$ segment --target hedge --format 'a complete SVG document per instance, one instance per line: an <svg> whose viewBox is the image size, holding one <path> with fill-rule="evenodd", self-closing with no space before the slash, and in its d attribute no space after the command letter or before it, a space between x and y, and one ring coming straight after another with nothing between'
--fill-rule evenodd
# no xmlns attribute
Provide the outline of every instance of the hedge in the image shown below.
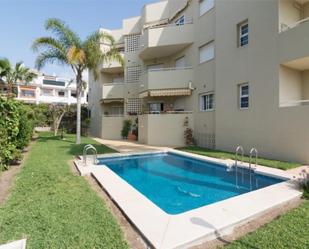
<svg viewBox="0 0 309 249"><path fill-rule="evenodd" d="M26 105L21 102L9 99L4 99L0 98L0 171L7 168L13 161L21 158L21 152L28 144L32 136L34 124L34 119L32 118L33 110Z"/></svg>

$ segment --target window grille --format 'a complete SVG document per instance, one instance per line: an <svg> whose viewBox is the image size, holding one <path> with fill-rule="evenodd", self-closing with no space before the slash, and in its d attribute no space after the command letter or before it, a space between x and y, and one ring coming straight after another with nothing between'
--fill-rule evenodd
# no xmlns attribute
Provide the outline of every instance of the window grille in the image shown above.
<svg viewBox="0 0 309 249"><path fill-rule="evenodd" d="M141 100L138 98L129 98L127 102L127 114L130 115L136 115L140 113L141 113Z"/></svg>
<svg viewBox="0 0 309 249"><path fill-rule="evenodd" d="M139 34L135 35L129 35L125 37L125 52L131 52L136 51L140 49L140 39L141 35Z"/></svg>
<svg viewBox="0 0 309 249"><path fill-rule="evenodd" d="M127 70L126 75L126 83L137 83L139 82L142 70L140 64L139 66L135 66L127 67L126 72Z"/></svg>

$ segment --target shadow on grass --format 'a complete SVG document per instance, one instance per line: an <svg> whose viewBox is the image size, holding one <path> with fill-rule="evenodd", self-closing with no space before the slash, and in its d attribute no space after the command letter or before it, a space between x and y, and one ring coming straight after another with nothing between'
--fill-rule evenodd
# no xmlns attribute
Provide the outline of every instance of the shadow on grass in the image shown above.
<svg viewBox="0 0 309 249"><path fill-rule="evenodd" d="M81 138L82 142L81 144L75 144L75 135L71 134L64 136L64 140L63 138L62 140L60 136L54 136L51 134L46 133L48 134L43 134L37 139L41 142L58 141L59 143L59 147L63 148L63 150L66 150L66 154L67 153L74 156L81 155L83 154L83 150L86 145L89 144L93 145L97 150L97 153L100 154L111 153L115 153L116 151L104 145L98 143L92 139L87 137L83 137Z"/></svg>

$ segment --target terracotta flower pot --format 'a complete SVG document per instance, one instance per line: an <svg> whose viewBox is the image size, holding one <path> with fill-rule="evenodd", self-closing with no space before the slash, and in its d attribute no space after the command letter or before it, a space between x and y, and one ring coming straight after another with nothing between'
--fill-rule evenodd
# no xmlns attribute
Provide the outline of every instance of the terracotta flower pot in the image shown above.
<svg viewBox="0 0 309 249"><path fill-rule="evenodd" d="M129 133L128 136L128 140L132 140L136 141L137 139L136 135L135 135L131 133Z"/></svg>

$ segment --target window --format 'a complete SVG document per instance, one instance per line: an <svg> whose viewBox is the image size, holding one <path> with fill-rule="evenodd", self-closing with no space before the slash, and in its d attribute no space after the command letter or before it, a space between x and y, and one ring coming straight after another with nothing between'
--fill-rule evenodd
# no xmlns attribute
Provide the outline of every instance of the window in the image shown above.
<svg viewBox="0 0 309 249"><path fill-rule="evenodd" d="M34 98L35 96L35 91L33 90L21 89L21 97L30 98Z"/></svg>
<svg viewBox="0 0 309 249"><path fill-rule="evenodd" d="M247 83L245 84L243 84L239 86L239 105L240 109L245 109L249 108L249 84Z"/></svg>
<svg viewBox="0 0 309 249"><path fill-rule="evenodd" d="M214 0L200 0L199 4L200 16L201 16L210 10L214 7Z"/></svg>
<svg viewBox="0 0 309 249"><path fill-rule="evenodd" d="M200 110L203 111L210 111L214 110L214 94L212 93L208 93L210 94L205 94L200 96Z"/></svg>
<svg viewBox="0 0 309 249"><path fill-rule="evenodd" d="M53 90L51 89L42 89L42 96L53 96Z"/></svg>
<svg viewBox="0 0 309 249"><path fill-rule="evenodd" d="M111 110L112 115L118 116L122 116L124 113L124 111L123 106L113 106L112 105Z"/></svg>
<svg viewBox="0 0 309 249"><path fill-rule="evenodd" d="M249 41L249 28L248 21L246 21L239 24L238 25L238 46L241 47L248 45Z"/></svg>
<svg viewBox="0 0 309 249"><path fill-rule="evenodd" d="M156 102L154 103L149 103L149 112L152 113L159 113L164 110L164 103Z"/></svg>
<svg viewBox="0 0 309 249"><path fill-rule="evenodd" d="M178 68L185 68L186 66L185 59L184 55L183 57L179 58L175 61L175 67Z"/></svg>
<svg viewBox="0 0 309 249"><path fill-rule="evenodd" d="M211 43L206 44L199 48L199 63L207 62L208 61L213 59L214 57L214 42L209 42Z"/></svg>
<svg viewBox="0 0 309 249"><path fill-rule="evenodd" d="M175 21L175 23L177 26L181 26L185 24L185 16L183 15Z"/></svg>
<svg viewBox="0 0 309 249"><path fill-rule="evenodd" d="M164 68L164 64L154 64L152 65L147 65L147 71L155 71L162 70Z"/></svg>
<svg viewBox="0 0 309 249"><path fill-rule="evenodd" d="M76 92L71 92L71 97L76 98L77 98L77 96Z"/></svg>
<svg viewBox="0 0 309 249"><path fill-rule="evenodd" d="M64 97L65 96L65 92L63 91L59 91L58 94L59 97Z"/></svg>

